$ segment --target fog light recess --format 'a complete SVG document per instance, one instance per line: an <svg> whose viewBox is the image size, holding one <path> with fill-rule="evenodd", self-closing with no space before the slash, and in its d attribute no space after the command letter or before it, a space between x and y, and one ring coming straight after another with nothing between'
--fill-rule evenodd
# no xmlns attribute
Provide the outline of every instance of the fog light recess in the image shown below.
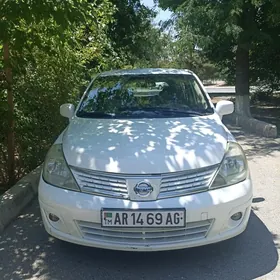
<svg viewBox="0 0 280 280"><path fill-rule="evenodd" d="M53 222L55 222L59 221L59 217L54 214L50 213L49 215L49 219Z"/></svg>
<svg viewBox="0 0 280 280"><path fill-rule="evenodd" d="M231 218L232 220L237 221L241 219L243 214L241 213L243 212L238 212L234 214L231 216Z"/></svg>

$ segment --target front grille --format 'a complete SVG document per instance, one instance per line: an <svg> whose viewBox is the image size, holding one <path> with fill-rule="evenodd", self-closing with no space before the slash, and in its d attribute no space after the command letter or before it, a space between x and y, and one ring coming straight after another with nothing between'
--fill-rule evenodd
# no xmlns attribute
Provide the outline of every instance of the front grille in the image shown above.
<svg viewBox="0 0 280 280"><path fill-rule="evenodd" d="M128 186L131 186L130 191L134 191L135 183L144 180L149 180L158 179L158 185L153 185L154 190L158 194L157 199L161 199L186 195L203 191L207 191L214 176L218 168L218 164L210 167L197 169L186 171L174 172L159 174L123 174L95 171L73 167L71 167L72 172L82 192L94 194L94 195L105 196L124 199L129 199L129 193ZM130 184L133 180L133 185Z"/></svg>
<svg viewBox="0 0 280 280"><path fill-rule="evenodd" d="M214 166L209 168L191 171L181 172L177 172L174 174L167 174L162 178L161 183L160 192L158 198L166 198L170 197L183 196L189 194L208 190L211 181L214 176L218 166Z"/></svg>
<svg viewBox="0 0 280 280"><path fill-rule="evenodd" d="M196 240L198 239L202 239L206 237L213 222L213 219L209 220L205 220L196 222L191 222L186 224L186 228L180 229L164 229L156 228L158 229L150 228L137 229L133 228L129 229L126 228L122 229L102 228L100 224L96 223L89 222L83 221L76 221L84 239L103 242L126 245L157 245L169 243L176 243Z"/></svg>
<svg viewBox="0 0 280 280"><path fill-rule="evenodd" d="M126 185L126 179L121 176L111 174L103 172L99 172L75 168L71 168L73 174L77 182L80 187L82 192L91 193L91 194L115 197L118 198L128 199L128 193Z"/></svg>

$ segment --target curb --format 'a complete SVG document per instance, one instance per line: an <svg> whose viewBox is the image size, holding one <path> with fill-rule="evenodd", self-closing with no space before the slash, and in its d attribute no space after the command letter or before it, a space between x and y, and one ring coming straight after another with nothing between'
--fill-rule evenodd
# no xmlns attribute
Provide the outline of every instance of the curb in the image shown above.
<svg viewBox="0 0 280 280"><path fill-rule="evenodd" d="M38 191L38 186L41 170L41 166L38 166L37 168L17 182L15 185L0 196L0 234L10 223L10 222L14 220L33 198L37 195Z"/></svg>
<svg viewBox="0 0 280 280"><path fill-rule="evenodd" d="M225 120L233 123L236 125L240 126L245 129L249 132L255 133L257 135L262 136L268 138L277 138L278 134L277 133L277 127L274 125L253 118L242 116L234 113L232 114L224 117Z"/></svg>

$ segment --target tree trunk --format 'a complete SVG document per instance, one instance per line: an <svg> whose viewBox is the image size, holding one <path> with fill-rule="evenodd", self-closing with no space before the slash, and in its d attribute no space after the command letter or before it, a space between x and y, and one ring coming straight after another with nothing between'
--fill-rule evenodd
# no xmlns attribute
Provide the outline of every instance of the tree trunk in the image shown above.
<svg viewBox="0 0 280 280"><path fill-rule="evenodd" d="M239 44L237 48L236 57L236 93L235 112L240 115L247 116L251 116L250 111L250 102L249 93L250 89L249 82L249 47Z"/></svg>
<svg viewBox="0 0 280 280"><path fill-rule="evenodd" d="M9 185L12 185L15 181L15 146L14 123L14 105L12 87L12 70L10 62L10 55L9 46L8 42L4 42L3 46L4 56L4 69L6 78L7 90L8 112L8 124L7 145L8 159L7 161L8 169Z"/></svg>

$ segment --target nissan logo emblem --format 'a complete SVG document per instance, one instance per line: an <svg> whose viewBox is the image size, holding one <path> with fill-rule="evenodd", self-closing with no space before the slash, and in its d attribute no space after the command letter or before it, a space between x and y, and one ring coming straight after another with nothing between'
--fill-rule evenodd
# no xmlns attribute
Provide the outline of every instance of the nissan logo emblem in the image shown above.
<svg viewBox="0 0 280 280"><path fill-rule="evenodd" d="M134 189L135 193L138 195L142 197L146 197L150 195L150 194L153 190L153 188L150 183L144 181L137 183L137 184Z"/></svg>

